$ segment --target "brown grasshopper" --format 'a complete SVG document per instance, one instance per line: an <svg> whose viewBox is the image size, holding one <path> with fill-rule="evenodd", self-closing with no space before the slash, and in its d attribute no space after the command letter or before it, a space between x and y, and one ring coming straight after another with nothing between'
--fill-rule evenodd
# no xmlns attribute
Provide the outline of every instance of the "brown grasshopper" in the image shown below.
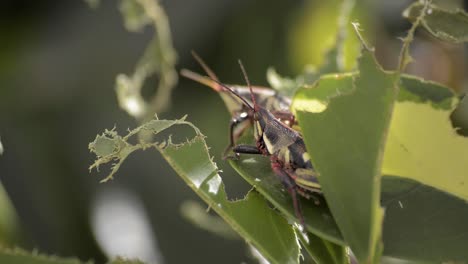
<svg viewBox="0 0 468 264"><path fill-rule="evenodd" d="M210 87L221 95L232 116L230 123L230 142L225 151L223 157L227 158L227 153L231 150L237 140L250 125L252 118L248 109L238 98L238 95L251 104L251 98L255 98L256 102L266 109L272 112L274 116L282 122L291 127L296 124L294 116L290 113L289 108L291 104L291 98L279 94L271 88L256 86L249 87L237 85L230 85L220 84L219 80L216 75L196 53L192 52L193 56L209 77L202 76L189 70L183 69L180 74L185 77ZM235 92L235 96L224 86L229 86L229 89Z"/></svg>
<svg viewBox="0 0 468 264"><path fill-rule="evenodd" d="M304 141L302 137L298 132L279 120L268 110L258 104L254 95L253 90L242 63L239 61L240 66L246 82L250 91L250 102L228 86L221 83L215 80L214 81L240 100L247 110L249 117L253 120L254 134L256 145L234 145L233 150L236 155L243 154L259 154L270 157L271 167L291 196L296 215L304 228L304 221L297 195L297 193L309 199L312 193L322 193L317 177L306 149Z"/></svg>

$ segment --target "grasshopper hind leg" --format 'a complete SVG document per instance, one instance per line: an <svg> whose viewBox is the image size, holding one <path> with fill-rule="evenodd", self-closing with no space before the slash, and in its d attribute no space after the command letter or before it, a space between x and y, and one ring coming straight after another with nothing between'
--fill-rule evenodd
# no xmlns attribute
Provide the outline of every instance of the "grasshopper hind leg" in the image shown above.
<svg viewBox="0 0 468 264"><path fill-rule="evenodd" d="M298 218L303 229L304 231L305 229L305 223L300 202L298 198L297 186L294 181L284 170L280 163L279 163L273 159L272 160L271 166L274 172L280 179L282 183L285 187L290 195L292 199L296 217Z"/></svg>

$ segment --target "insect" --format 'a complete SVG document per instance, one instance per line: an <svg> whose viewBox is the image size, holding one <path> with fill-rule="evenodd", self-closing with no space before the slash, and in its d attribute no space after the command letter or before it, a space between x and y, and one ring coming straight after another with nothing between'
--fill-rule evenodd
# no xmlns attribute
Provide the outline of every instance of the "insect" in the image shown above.
<svg viewBox="0 0 468 264"><path fill-rule="evenodd" d="M229 85L229 89L234 90L237 96L233 96L231 92L224 87L228 85L220 84L216 75L196 53L192 52L193 56L209 77L202 76L189 70L183 69L180 74L185 77L210 87L221 95L232 116L230 123L230 143L225 149L223 157L228 157L228 153L232 148L237 140L250 125L252 118L246 106L239 101L238 96L251 103L251 98L255 98L256 102L273 113L277 119L291 127L296 124L296 120L289 110L291 103L291 98L279 94L271 88L256 86L249 87L237 85Z"/></svg>
<svg viewBox="0 0 468 264"><path fill-rule="evenodd" d="M312 193L316 193L321 194L321 188L318 182L316 173L313 167L302 136L298 132L279 120L268 110L258 104L254 95L253 90L242 63L239 61L240 66L246 82L250 91L250 102L248 101L229 87L215 80L215 82L226 89L233 95L239 99L247 110L248 114L252 119L254 128L255 145L234 145L232 151L237 154L258 154L270 157L271 167L291 196L296 216L304 228L304 220L297 195L298 194L308 199L312 197Z"/></svg>

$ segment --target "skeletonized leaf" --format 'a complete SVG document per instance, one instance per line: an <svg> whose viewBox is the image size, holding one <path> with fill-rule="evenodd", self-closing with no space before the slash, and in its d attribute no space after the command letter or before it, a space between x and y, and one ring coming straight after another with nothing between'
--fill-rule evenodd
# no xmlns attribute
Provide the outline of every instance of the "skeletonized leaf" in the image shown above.
<svg viewBox="0 0 468 264"><path fill-rule="evenodd" d="M454 43L467 42L468 40L468 14L462 10L459 9L452 11L445 10L431 4L422 20L422 24L426 30L436 37L442 40ZM402 13L404 17L410 20L415 20L418 16L425 5L416 1Z"/></svg>

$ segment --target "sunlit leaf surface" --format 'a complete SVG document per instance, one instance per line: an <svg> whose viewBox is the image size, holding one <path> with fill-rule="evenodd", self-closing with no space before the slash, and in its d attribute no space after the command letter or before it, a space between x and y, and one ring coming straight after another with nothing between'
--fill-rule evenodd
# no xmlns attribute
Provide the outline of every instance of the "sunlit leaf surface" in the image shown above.
<svg viewBox="0 0 468 264"><path fill-rule="evenodd" d="M299 259L299 242L291 225L287 223L286 219L280 215L273 209L269 207L265 199L255 191L251 191L243 200L231 201L227 199L222 180L216 165L211 159L203 136L198 129L183 119L178 120L153 120L131 131L124 137L119 136L114 130L108 131L97 137L95 141L90 144L90 149L95 153L103 153L107 155L99 155L97 160L92 167L111 161L115 162L113 173L132 151L144 148L156 148L187 184L216 212L236 231L249 243L259 250L261 254L273 263L297 263ZM173 144L170 138L162 142L146 142L133 145L129 141L130 137L137 134L143 130L150 131L156 134L165 130L175 125L190 126L196 133L194 138L183 144Z"/></svg>
<svg viewBox="0 0 468 264"><path fill-rule="evenodd" d="M434 83L419 81L413 78L407 78L402 81L403 89L395 109L384 157L383 174L396 175L416 180L425 184L450 193L468 201L468 139L457 134L453 128L449 117L458 100L448 89Z"/></svg>

